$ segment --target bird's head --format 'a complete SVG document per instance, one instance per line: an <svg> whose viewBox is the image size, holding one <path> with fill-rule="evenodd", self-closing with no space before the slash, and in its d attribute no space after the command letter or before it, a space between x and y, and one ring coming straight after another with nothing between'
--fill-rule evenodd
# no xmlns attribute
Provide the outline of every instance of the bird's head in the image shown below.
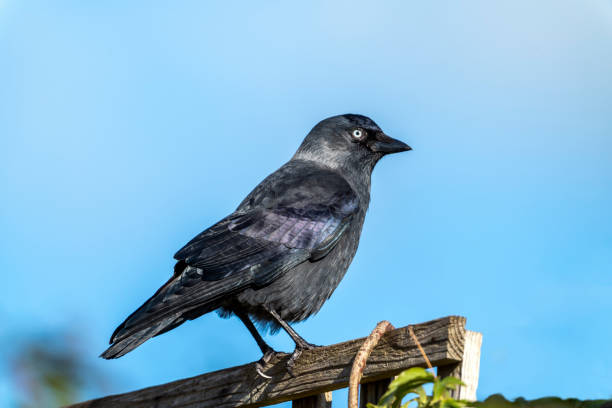
<svg viewBox="0 0 612 408"><path fill-rule="evenodd" d="M410 146L385 134L373 120L365 116L354 114L345 114L324 119L313 128L306 137L296 153L294 159L314 160L333 168L345 167L362 169L367 167L371 171L376 163L385 155L411 150Z"/></svg>

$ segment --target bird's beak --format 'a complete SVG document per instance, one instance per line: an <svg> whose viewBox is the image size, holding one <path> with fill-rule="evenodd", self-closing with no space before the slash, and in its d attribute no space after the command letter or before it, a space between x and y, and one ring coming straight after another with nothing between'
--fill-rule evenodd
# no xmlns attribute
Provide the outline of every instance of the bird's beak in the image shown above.
<svg viewBox="0 0 612 408"><path fill-rule="evenodd" d="M368 143L370 149L375 152L379 152L385 154L395 153L400 152L412 150L410 146L381 132L376 135L375 139Z"/></svg>

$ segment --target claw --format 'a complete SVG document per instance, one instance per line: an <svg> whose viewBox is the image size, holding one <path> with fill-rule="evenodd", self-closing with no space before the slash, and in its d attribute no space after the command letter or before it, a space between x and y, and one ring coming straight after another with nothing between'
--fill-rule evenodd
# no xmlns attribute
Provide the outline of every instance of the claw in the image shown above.
<svg viewBox="0 0 612 408"><path fill-rule="evenodd" d="M264 354L260 360L256 362L255 367L257 374L266 379L271 379L272 377L267 375L263 372L265 366L276 353L273 349L268 349Z"/></svg>
<svg viewBox="0 0 612 408"><path fill-rule="evenodd" d="M291 377L295 377L296 376L293 370L295 366L296 361L301 355L304 350L310 350L321 346L319 346L304 341L297 345L286 364L286 368Z"/></svg>
<svg viewBox="0 0 612 408"><path fill-rule="evenodd" d="M267 375L263 373L263 368L259 361L257 362L255 366L256 371L258 375L265 379L271 379L272 377Z"/></svg>
<svg viewBox="0 0 612 408"><path fill-rule="evenodd" d="M296 361L302 353L303 348L301 347L297 347L297 345L286 364L286 368L291 377L296 377L296 376L293 371L294 366Z"/></svg>

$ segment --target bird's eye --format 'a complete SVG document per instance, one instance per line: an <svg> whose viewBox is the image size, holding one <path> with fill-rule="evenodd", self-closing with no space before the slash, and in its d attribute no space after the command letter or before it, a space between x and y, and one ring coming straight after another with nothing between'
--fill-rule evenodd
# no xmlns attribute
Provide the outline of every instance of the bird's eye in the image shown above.
<svg viewBox="0 0 612 408"><path fill-rule="evenodd" d="M362 140L365 136L365 131L361 129L354 129L352 132L352 137L357 140Z"/></svg>

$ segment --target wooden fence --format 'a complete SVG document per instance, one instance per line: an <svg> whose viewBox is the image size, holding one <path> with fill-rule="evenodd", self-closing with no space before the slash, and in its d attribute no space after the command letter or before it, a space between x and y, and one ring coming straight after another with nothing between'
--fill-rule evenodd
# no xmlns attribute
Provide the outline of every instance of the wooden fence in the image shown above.
<svg viewBox="0 0 612 408"><path fill-rule="evenodd" d="M255 362L118 395L113 395L72 405L70 408L115 407L151 407L210 408L261 407L291 400L293 408L323 408L332 406L331 391L347 387L352 363L365 337L337 344L304 351L295 364L293 378L286 370L287 354L280 354L274 357L265 368L265 375L272 377L268 379L257 374ZM480 351L482 334L465 330L465 318L458 316L451 316L411 326L426 355L441 377L452 375L461 378L466 385L455 391L453 397L475 401L478 382ZM360 406L364 408L367 402L376 402L385 391L391 378L407 368L418 366L425 367L426 361L406 326L386 332L368 358L361 382ZM343 400L337 406L346 406Z"/></svg>

